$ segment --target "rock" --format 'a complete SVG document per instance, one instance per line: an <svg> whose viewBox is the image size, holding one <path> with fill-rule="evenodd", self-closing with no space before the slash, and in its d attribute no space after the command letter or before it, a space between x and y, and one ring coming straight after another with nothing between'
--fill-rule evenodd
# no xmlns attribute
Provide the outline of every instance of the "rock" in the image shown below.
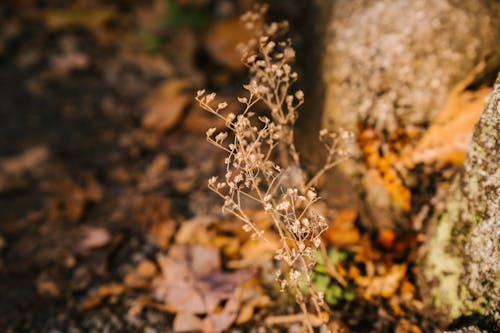
<svg viewBox="0 0 500 333"><path fill-rule="evenodd" d="M499 74L492 94L474 131L473 137L468 149L463 173L457 175L453 182L444 212L434 218L434 230L426 247L425 254L420 262L421 274L420 283L423 289L428 291L430 304L443 314L443 321L448 322L461 316L476 314L493 317L500 326L500 157L498 153L500 145L500 76Z"/></svg>
<svg viewBox="0 0 500 333"><path fill-rule="evenodd" d="M423 126L433 120L445 105L448 93L457 83L465 78L481 60L487 59L487 69L495 68L500 62L500 21L496 19L500 14L500 3L488 1L424 0L413 1L395 0L368 1L364 0L337 0L322 4L315 2L320 10L328 10L331 14L325 21L325 28L316 28L322 36L324 47L322 59L318 62L319 70L312 65L309 71L316 73L316 78L309 78L309 82L320 82L324 86L311 96L324 102L322 106L316 101L305 106L308 118L321 118L321 124L308 120L304 121L307 134L312 139L318 135L314 127L333 129L344 128L358 133L360 123L382 133L393 133L396 129L411 126ZM362 223L369 227L409 228L408 210L394 203L390 193L369 187L370 180L365 179L368 169L363 160L364 156L360 148L355 145L356 156L351 161L344 163L327 179L325 188L337 208L359 209ZM325 14L312 14L321 17Z"/></svg>

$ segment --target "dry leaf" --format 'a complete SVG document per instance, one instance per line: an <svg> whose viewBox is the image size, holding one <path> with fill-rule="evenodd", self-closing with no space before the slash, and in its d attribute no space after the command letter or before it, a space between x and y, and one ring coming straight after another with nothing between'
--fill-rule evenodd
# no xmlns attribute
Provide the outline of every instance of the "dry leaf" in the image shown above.
<svg viewBox="0 0 500 333"><path fill-rule="evenodd" d="M195 318L197 314L206 316L201 320L201 332L219 332L225 330L235 321L241 302L241 290L238 286L253 277L254 273L249 270L241 270L233 272L222 272L219 251L214 248L205 247L200 245L173 245L167 256L159 259L159 263L163 273L163 280L158 281L155 297L163 302L181 316L174 321L174 331L183 331L200 324Z"/></svg>
<svg viewBox="0 0 500 333"><path fill-rule="evenodd" d="M58 75L65 75L69 74L72 70L81 70L87 68L89 64L89 58L87 54L80 52L70 52L65 54L52 57L51 60L51 69Z"/></svg>
<svg viewBox="0 0 500 333"><path fill-rule="evenodd" d="M363 297L369 300L376 296L380 296L386 298L393 296L399 287L402 280L405 275L406 271L406 264L393 264L389 269L386 274L372 277L364 276L359 276L354 280L357 285L364 288Z"/></svg>
<svg viewBox="0 0 500 333"><path fill-rule="evenodd" d="M123 285L116 283L111 283L102 286L82 303L82 309L87 310L91 309L101 304L107 297L112 296L116 296L122 294L125 289Z"/></svg>
<svg viewBox="0 0 500 333"><path fill-rule="evenodd" d="M148 288L151 286L152 280L157 274L157 269L154 263L149 260L145 259L145 260L141 261L135 270L127 273L124 278L124 283L127 287L136 288Z"/></svg>
<svg viewBox="0 0 500 333"><path fill-rule="evenodd" d="M359 231L354 223L358 214L352 210L341 210L329 227L323 234L323 238L327 243L336 247L341 248L357 243L359 241L360 235Z"/></svg>
<svg viewBox="0 0 500 333"><path fill-rule="evenodd" d="M406 129L397 129L387 137L380 131L376 129L368 127L360 128L360 133L358 137L358 142L363 152L364 161L368 169L364 180L367 188L380 187L379 191L372 191L376 194L367 200L374 200L381 203L386 200L386 196L398 207L405 211L409 211L411 207L411 192L405 185L402 178L400 176L401 168L397 169L395 168L401 164L400 150L406 146L406 141L408 141L414 133Z"/></svg>
<svg viewBox="0 0 500 333"><path fill-rule="evenodd" d="M80 229L81 233L81 239L78 245L78 247L84 251L88 251L93 249L100 248L108 244L111 238L109 233L107 229L103 228L98 228L89 226L85 226Z"/></svg>
<svg viewBox="0 0 500 333"><path fill-rule="evenodd" d="M167 247L175 231L175 221L172 219L170 209L170 201L166 198L157 194L151 194L141 198L135 203L134 212L135 219L139 222L144 229L148 230L150 236L156 241L157 245L163 248Z"/></svg>
<svg viewBox="0 0 500 333"><path fill-rule="evenodd" d="M271 303L271 299L259 284L259 282L256 278L242 284L242 303L236 322L237 324L241 324L249 321L253 318L254 314L256 308L262 308L269 305Z"/></svg>
<svg viewBox="0 0 500 333"><path fill-rule="evenodd" d="M251 36L238 18L233 18L214 24L206 33L204 39L204 47L214 60L232 70L239 71L243 70L244 66L241 60L241 55L236 49L238 44L247 42Z"/></svg>
<svg viewBox="0 0 500 333"><path fill-rule="evenodd" d="M414 163L430 163L434 162L451 163L458 165L462 165L465 155L465 151L468 143L472 135L473 129L479 118L484 107L486 97L491 93L491 88L483 86L476 90L466 90L466 87L473 81L475 76L483 70L485 65L483 60L467 77L467 78L456 85L450 92L445 106L439 115L434 121L411 154L411 161Z"/></svg>
<svg viewBox="0 0 500 333"><path fill-rule="evenodd" d="M75 5L65 10L53 9L44 11L45 17L45 22L47 26L53 29L57 29L72 26L83 26L93 30L102 26L107 20L113 16L114 10L110 8L103 7L85 8L81 6Z"/></svg>
<svg viewBox="0 0 500 333"><path fill-rule="evenodd" d="M162 132L172 128L180 118L184 109L190 101L192 97L182 92L188 85L187 80L170 80L164 82L149 95L146 98L143 103L145 113L142 119L142 124L145 128L154 130L160 132Z"/></svg>
<svg viewBox="0 0 500 333"><path fill-rule="evenodd" d="M141 178L139 185L139 189L142 191L150 191L160 186L165 182L166 178L166 171L168 167L170 162L168 156L161 153L156 156L147 168L144 174Z"/></svg>
<svg viewBox="0 0 500 333"><path fill-rule="evenodd" d="M276 250L280 248L281 244L278 235L273 231L268 230L264 232L263 237L258 239L248 239L240 248L241 259L236 260L232 260L227 263L227 267L235 269L261 265L269 262L276 255Z"/></svg>
<svg viewBox="0 0 500 333"><path fill-rule="evenodd" d="M379 231L379 233L377 239L378 242L383 246L388 249L392 247L396 238L396 234L391 229L383 228Z"/></svg>
<svg viewBox="0 0 500 333"><path fill-rule="evenodd" d="M61 292L60 288L59 287L56 282L52 279L50 277L46 272L42 272L38 277L36 281L36 285L37 293L42 296L56 297L60 296Z"/></svg>
<svg viewBox="0 0 500 333"><path fill-rule="evenodd" d="M190 220L183 222L180 227L175 236L175 242L178 244L198 244L208 246L210 246L215 235L216 234L212 231L207 230L215 221L213 217L207 216L198 216Z"/></svg>
<svg viewBox="0 0 500 333"><path fill-rule="evenodd" d="M5 159L0 160L0 171L11 175L20 174L28 171L34 168L38 165L42 163L48 158L49 152L47 146L36 146L26 150L21 154L11 158Z"/></svg>

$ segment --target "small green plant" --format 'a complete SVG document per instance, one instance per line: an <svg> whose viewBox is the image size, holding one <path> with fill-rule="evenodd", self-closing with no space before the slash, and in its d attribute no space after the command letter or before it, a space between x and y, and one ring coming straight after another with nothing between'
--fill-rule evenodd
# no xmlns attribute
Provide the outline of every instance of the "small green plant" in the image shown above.
<svg viewBox="0 0 500 333"><path fill-rule="evenodd" d="M251 201L260 205L271 218L281 241L281 247L276 251L275 259L283 263L284 269L277 272L277 278L283 290L287 288L296 296L296 300L304 314L309 331L314 332L308 315L311 310L321 319L325 297L324 291L318 290L313 280L315 253L322 244L321 235L328 225L325 219L314 207L320 199L314 186L322 174L345 158L349 154L342 144L352 136L348 132L334 133L322 130L319 136L328 153L326 164L309 181L300 166L300 159L294 143L294 125L298 116L297 109L304 103L304 93L299 90L293 92L291 87L298 77L290 65L296 55L290 40L276 41L288 30L287 22L266 24L264 18L267 8L262 6L257 10L245 14L242 19L247 28L255 34L255 38L242 47L243 61L248 68L251 79L243 88L248 92L247 96L237 98L244 108L240 114L223 115L221 111L228 106L224 101L213 107L215 93L207 93L203 90L197 92L196 99L202 108L224 121L226 129L221 131L211 127L206 134L208 142L226 152L225 165L226 172L223 178L211 177L208 187L223 199L223 211L233 214L242 221L244 230L251 232L254 238L262 237L263 233L245 212L245 202ZM256 103L262 103L269 109L269 115L258 116L254 111Z"/></svg>
<svg viewBox="0 0 500 333"><path fill-rule="evenodd" d="M318 252L315 253L316 263L313 270L312 279L314 285L316 289L324 293L326 302L330 305L336 305L342 301L351 301L354 299L355 295L354 289L350 286L342 286L339 282L332 279L328 273L328 269L325 260L328 260L330 264L334 266L339 262L347 259L350 254L346 251L339 250L331 247L328 251L326 259Z"/></svg>

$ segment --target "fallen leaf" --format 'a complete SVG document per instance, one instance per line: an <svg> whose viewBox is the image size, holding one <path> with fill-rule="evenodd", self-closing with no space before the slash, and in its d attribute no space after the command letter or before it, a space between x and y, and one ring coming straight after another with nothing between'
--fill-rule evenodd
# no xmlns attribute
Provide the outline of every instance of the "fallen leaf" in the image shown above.
<svg viewBox="0 0 500 333"><path fill-rule="evenodd" d="M258 308L262 308L271 304L271 299L259 284L259 281L255 278L251 280L246 282L242 286L242 296L241 294L242 303L236 322L237 324L241 324L250 321L254 317L255 309Z"/></svg>
<svg viewBox="0 0 500 333"><path fill-rule="evenodd" d="M215 235L215 231L208 231L209 227L213 225L215 221L213 217L209 216L198 216L190 220L183 222L180 227L175 236L175 242L178 244L194 244L196 243L201 245L210 246Z"/></svg>
<svg viewBox="0 0 500 333"><path fill-rule="evenodd" d="M135 270L128 272L125 276L123 281L125 286L133 288L148 288L152 286L152 280L156 275L158 271L155 264L151 261L146 259L141 261Z"/></svg>
<svg viewBox="0 0 500 333"><path fill-rule="evenodd" d="M266 230L262 238L256 239L248 239L240 248L240 254L241 258L237 260L232 260L227 263L227 267L235 269L248 267L257 266L267 263L274 258L277 249L281 247L280 241L278 235L273 231Z"/></svg>
<svg viewBox="0 0 500 333"><path fill-rule="evenodd" d="M87 226L85 226L80 229L81 231L81 239L78 245L83 251L88 251L93 249L100 248L106 246L109 242L111 238L109 233L107 229L103 228L99 228Z"/></svg>
<svg viewBox="0 0 500 333"><path fill-rule="evenodd" d="M163 279L158 282L154 295L156 299L161 300L168 306L172 308L176 313L181 315L180 319L174 321L174 331L182 331L191 327L198 327L200 323L195 319L196 315L206 315L201 321L201 331L206 332L219 332L228 328L236 319L241 302L241 290L239 286L244 282L253 278L254 274L252 270L242 270L231 272L222 272L220 255L217 249L194 244L192 245L175 245L171 247L167 256L159 259L159 263L163 274ZM187 322L180 320L184 318Z"/></svg>
<svg viewBox="0 0 500 333"><path fill-rule="evenodd" d="M406 271L406 264L393 264L388 270L386 274L371 277L365 276L359 276L354 280L356 284L364 289L363 293L363 297L368 300L372 299L375 296L380 296L385 298L389 298L394 295L399 287L402 280L405 275Z"/></svg>
<svg viewBox="0 0 500 333"><path fill-rule="evenodd" d="M352 210L341 210L334 220L323 234L323 239L326 240L327 244L340 248L344 248L348 246L356 243L359 241L360 235L359 231L355 225L355 221L357 216L356 212Z"/></svg>
<svg viewBox="0 0 500 333"><path fill-rule="evenodd" d="M148 230L149 234L161 248L166 248L170 242L171 239L174 234L176 223L174 219L172 218L170 210L170 201L166 198L160 195L154 193L140 198L134 205L133 214L135 218L145 230Z"/></svg>
<svg viewBox="0 0 500 333"><path fill-rule="evenodd" d="M410 158L412 163L430 163L434 162L447 163L452 163L456 165L462 165L465 155L465 150L472 135L473 129L479 118L484 107L486 97L491 93L491 88L483 86L476 90L466 90L467 86L474 80L475 76L483 70L485 66L484 60L477 65L465 79L457 84L449 93L446 104L441 112L431 125L412 152Z"/></svg>
<svg viewBox="0 0 500 333"><path fill-rule="evenodd" d="M92 29L96 29L102 26L107 20L113 16L114 9L100 6L91 8L91 7L86 8L78 5L75 5L67 9L53 9L44 11L45 17L45 22L47 26L53 29L57 29L72 26L83 26Z"/></svg>
<svg viewBox="0 0 500 333"><path fill-rule="evenodd" d="M383 228L378 233L377 241L383 246L388 249L390 249L394 244L394 242L396 238L396 234L391 229Z"/></svg>
<svg viewBox="0 0 500 333"><path fill-rule="evenodd" d="M177 122L180 118L184 109L190 101L191 97L181 91L188 86L188 82L185 80L168 80L163 83L144 99L143 106L146 112L142 118L142 124L145 128L161 132L171 129Z"/></svg>
<svg viewBox="0 0 500 333"><path fill-rule="evenodd" d="M52 57L51 62L51 68L56 74L61 76L69 74L72 70L81 70L87 68L89 64L89 59L87 54L80 52L69 52L69 53Z"/></svg>
<svg viewBox="0 0 500 333"><path fill-rule="evenodd" d="M365 188L378 188L377 191L371 191L374 195L368 195L367 201L372 201L375 207L388 207L391 203L404 211L409 211L411 207L411 191L405 185L400 173L405 170L395 168L402 164L400 150L407 145L407 141L415 134L408 129L399 128L392 132L388 136L375 128L361 126L358 141L359 145L363 152L364 162L369 169L364 178ZM377 224L383 224L383 218L377 218Z"/></svg>
<svg viewBox="0 0 500 333"><path fill-rule="evenodd" d="M201 331L203 328L203 322L201 318L192 313L188 312L179 312L176 316L173 322L173 328L175 332L186 332Z"/></svg>
<svg viewBox="0 0 500 333"><path fill-rule="evenodd" d="M47 201L47 210L49 215L49 219L53 221L63 218L66 218L72 221L78 221L82 216L88 202L99 202L102 198L103 193L101 185L96 181L94 176L90 174L84 175L83 185L79 184L73 179L65 177L54 182L48 181L41 184L42 189L54 195Z"/></svg>
<svg viewBox="0 0 500 333"><path fill-rule="evenodd" d="M119 295L123 293L125 289L123 285L116 283L109 283L111 284L106 284L102 286L98 289L83 302L81 306L83 310L88 310L96 307L100 305L107 297Z"/></svg>
<svg viewBox="0 0 500 333"><path fill-rule="evenodd" d="M244 26L238 18L232 18L227 20L221 21L213 25L206 33L204 37L204 46L207 51L214 60L234 71L240 71L244 69L244 66L241 60L241 56L237 49L238 44L247 42L251 37L250 33L246 30Z"/></svg>
<svg viewBox="0 0 500 333"><path fill-rule="evenodd" d="M28 171L34 168L38 165L42 163L48 158L49 152L48 148L45 146L36 146L28 149L19 155L6 159L0 159L0 171L4 172L11 175L20 174Z"/></svg>
<svg viewBox="0 0 500 333"><path fill-rule="evenodd" d="M55 297L56 297L60 296L61 292L60 288L57 284L46 272L42 272L38 277L36 281L36 285L37 293L42 296Z"/></svg>
<svg viewBox="0 0 500 333"><path fill-rule="evenodd" d="M24 176L27 174L36 173L38 167L39 167L49 158L49 151L47 147L43 146L36 146L26 150L19 155L8 158L0 158L0 192L1 192L15 188L24 186L27 182Z"/></svg>
<svg viewBox="0 0 500 333"><path fill-rule="evenodd" d="M144 174L141 178L139 185L139 189L142 191L150 191L162 185L166 180L166 171L168 167L170 162L168 156L165 154L161 153L156 155L153 160L147 168Z"/></svg>

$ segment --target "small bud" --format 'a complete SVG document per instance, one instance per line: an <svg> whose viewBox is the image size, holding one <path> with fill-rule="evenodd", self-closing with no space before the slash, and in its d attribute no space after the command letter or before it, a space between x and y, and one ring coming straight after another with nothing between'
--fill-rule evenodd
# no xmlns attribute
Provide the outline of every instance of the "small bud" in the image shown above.
<svg viewBox="0 0 500 333"><path fill-rule="evenodd" d="M209 137L210 137L215 133L216 129L215 127L213 128L209 128L206 132L206 136Z"/></svg>

